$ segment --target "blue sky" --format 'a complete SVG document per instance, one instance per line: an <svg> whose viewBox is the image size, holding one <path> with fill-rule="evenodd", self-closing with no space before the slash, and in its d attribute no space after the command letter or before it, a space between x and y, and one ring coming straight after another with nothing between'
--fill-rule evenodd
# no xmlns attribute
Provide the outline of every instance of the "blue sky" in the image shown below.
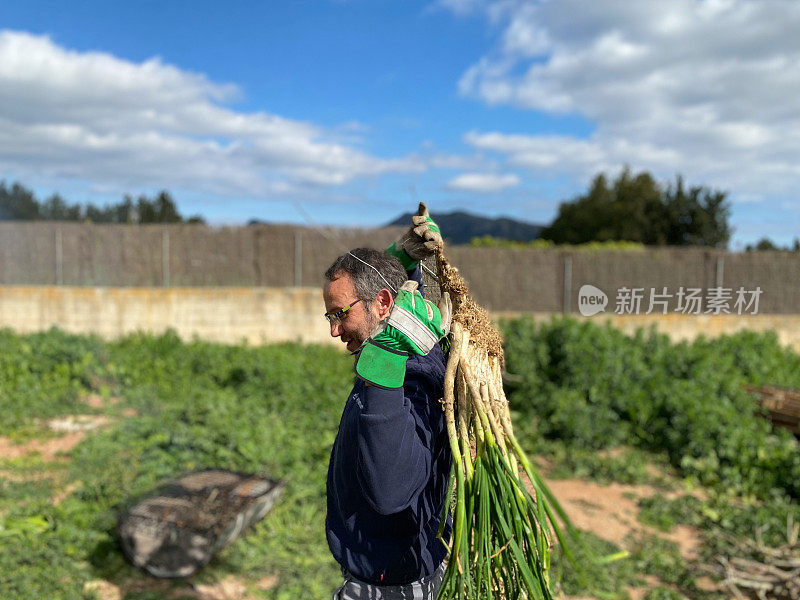
<svg viewBox="0 0 800 600"><path fill-rule="evenodd" d="M58 191L72 201L117 202L123 195L170 189L184 214L202 213L212 224L242 223L250 218L290 222L351 225L379 225L425 199L434 211L461 210L546 223L555 216L559 202L583 192L596 172L616 175L625 163L669 183L680 172L689 183L729 190L733 205L734 249L767 235L784 244L800 233L800 204L796 200L800 171L795 149L800 141L800 44L797 40L800 4L735 0L666 0L655 3L500 0L329 0L278 2L72 2L67 11L62 3L27 0L0 3L0 179L19 180L43 196Z"/></svg>

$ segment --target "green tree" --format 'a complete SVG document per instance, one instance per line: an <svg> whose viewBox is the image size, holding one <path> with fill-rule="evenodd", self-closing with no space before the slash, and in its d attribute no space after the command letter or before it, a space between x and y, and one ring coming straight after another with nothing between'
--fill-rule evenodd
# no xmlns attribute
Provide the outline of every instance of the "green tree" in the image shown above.
<svg viewBox="0 0 800 600"><path fill-rule="evenodd" d="M198 214L185 219L181 215L170 193L165 190L160 192L151 200L145 195L140 195L135 204L130 195L125 195L120 203L97 206L90 203L84 206L69 203L57 193L40 203L36 198L33 192L16 182L10 188L3 179L0 183L0 220L32 220L89 221L95 223L206 223Z"/></svg>
<svg viewBox="0 0 800 600"><path fill-rule="evenodd" d="M39 213L40 207L32 191L24 187L20 184L16 182L9 188L4 180L0 182L0 219L9 220L36 220L41 218Z"/></svg>
<svg viewBox="0 0 800 600"><path fill-rule="evenodd" d="M115 206L115 222L120 223L134 223L138 222L138 216L136 213L136 209L131 196L126 194L123 198L122 202Z"/></svg>
<svg viewBox="0 0 800 600"><path fill-rule="evenodd" d="M558 216L550 226L543 229L541 237L562 244L579 244L595 239L599 240L610 239L606 236L613 235L610 211L606 210L612 203L611 193L605 175L601 174L596 176L587 195L560 205Z"/></svg>
<svg viewBox="0 0 800 600"><path fill-rule="evenodd" d="M82 211L80 205L67 203L57 192L46 200L40 207L40 218L46 220L74 221L81 220L82 216Z"/></svg>
<svg viewBox="0 0 800 600"><path fill-rule="evenodd" d="M622 240L652 245L665 243L665 234L664 230L665 212L661 200L661 191L655 179L648 173L644 172L634 176L625 168L615 182L612 190L613 200L611 213L612 219L611 235L606 234L601 241Z"/></svg>
<svg viewBox="0 0 800 600"><path fill-rule="evenodd" d="M112 222L111 217L113 213L113 209L106 204L102 207L98 207L90 203L85 207L85 219L93 223L107 223Z"/></svg>
<svg viewBox="0 0 800 600"><path fill-rule="evenodd" d="M701 187L686 189L680 176L674 185L664 190L648 172L633 175L627 166L611 184L603 173L595 177L587 194L560 205L558 215L551 225L543 230L541 237L559 244L581 244L597 241L627 241L651 245L702 245L725 248L730 238L731 229L728 223L730 208L725 193Z"/></svg>
<svg viewBox="0 0 800 600"><path fill-rule="evenodd" d="M764 237L757 243L755 249L762 251L772 251L779 250L779 248L772 240L767 237Z"/></svg>
<svg viewBox="0 0 800 600"><path fill-rule="evenodd" d="M649 173L632 174L626 167L611 185L604 173L595 177L587 194L560 205L558 216L551 225L543 230L541 237L562 244L582 244L594 241L628 241L646 244L665 244L664 217L664 208L661 202L661 189Z"/></svg>
<svg viewBox="0 0 800 600"><path fill-rule="evenodd" d="M779 246L768 237L763 237L754 245L748 244L745 249L747 252L756 251L773 251L796 252L800 252L800 238L794 238L792 245L783 246Z"/></svg>
<svg viewBox="0 0 800 600"><path fill-rule="evenodd" d="M185 221L178 211L176 205L168 191L162 191L152 200L143 195L138 198L135 211L137 214L139 223L175 223L186 222L203 223L202 217L194 216Z"/></svg>
<svg viewBox="0 0 800 600"><path fill-rule="evenodd" d="M167 191L161 191L155 199L154 204L157 221L161 223L178 223L183 221L171 196Z"/></svg>
<svg viewBox="0 0 800 600"><path fill-rule="evenodd" d="M725 248L730 240L732 229L728 223L730 215L730 205L726 198L726 193L697 186L685 189L682 177L678 176L674 186L670 185L662 196L667 215L667 232L666 243L670 245L700 245Z"/></svg>
<svg viewBox="0 0 800 600"><path fill-rule="evenodd" d="M157 214L153 203L145 196L141 195L137 200L136 209L136 215L137 213L139 223L153 223L157 222Z"/></svg>

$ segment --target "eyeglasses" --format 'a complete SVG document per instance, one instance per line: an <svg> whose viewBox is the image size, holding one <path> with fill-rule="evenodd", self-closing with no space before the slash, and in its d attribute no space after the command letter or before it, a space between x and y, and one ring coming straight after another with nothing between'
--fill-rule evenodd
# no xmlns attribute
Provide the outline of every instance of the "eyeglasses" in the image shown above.
<svg viewBox="0 0 800 600"><path fill-rule="evenodd" d="M332 324L336 324L340 323L350 309L362 299L357 299L357 300L346 306L340 309L323 314L328 321L328 322Z"/></svg>

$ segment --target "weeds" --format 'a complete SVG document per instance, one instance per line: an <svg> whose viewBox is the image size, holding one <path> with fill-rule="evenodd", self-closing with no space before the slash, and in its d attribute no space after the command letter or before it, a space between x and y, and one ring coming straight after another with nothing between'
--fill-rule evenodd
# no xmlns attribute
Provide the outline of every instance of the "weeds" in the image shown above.
<svg viewBox="0 0 800 600"><path fill-rule="evenodd" d="M100 579L123 586L125 600L163 597L162 593L123 584L147 579L123 560L113 534L118 512L165 480L189 470L210 467L267 472L288 481L281 501L253 531L223 552L193 581L212 582L231 574L253 580L276 575L274 587L249 592L251 596L278 599L327 597L341 577L324 540L325 480L328 457L351 380L351 359L333 349L285 344L259 348L182 342L173 333L160 336L134 335L113 343L52 331L27 337L0 330L0 435L22 443L42 434L44 420L72 414L103 413L112 423L87 435L66 460L49 461L38 455L0 459L0 584L4 599L88 600L94 595L85 582ZM662 481L657 472L674 473L686 483L708 486L703 500L659 494L640 501L641 521L663 531L684 523L698 527L705 535L704 557L727 550L735 539L760 537L767 545L785 540L787 516L800 523L800 453L793 437L770 430L743 384L800 387L800 357L781 348L773 336L746 334L676 345L650 332L629 338L612 330L566 320L539 327L524 319L505 325L507 370L516 377L508 387L517 436L527 451L548 457L550 473L670 488L670 475ZM669 544L645 539L632 542L629 559L610 563L581 582L553 560L553 575L564 592L624 599L627 585L644 585L643 574L657 575L662 583L649 591L649 599L705 596L690 584L694 576ZM620 548L587 534L596 555L614 555ZM92 410L83 400L90 393L121 399ZM57 503L53 500L66 489L73 490Z"/></svg>

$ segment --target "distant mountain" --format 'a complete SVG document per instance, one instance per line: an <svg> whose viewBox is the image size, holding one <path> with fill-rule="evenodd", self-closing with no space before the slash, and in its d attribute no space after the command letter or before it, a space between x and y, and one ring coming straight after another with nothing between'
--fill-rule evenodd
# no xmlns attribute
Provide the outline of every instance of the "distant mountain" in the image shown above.
<svg viewBox="0 0 800 600"><path fill-rule="evenodd" d="M539 238L544 225L528 223L508 218L487 218L460 211L449 213L431 213L432 217L441 228L444 238L452 244L468 244L473 238L488 235L497 238L515 241L529 241ZM391 226L410 226L412 213L406 213L386 225Z"/></svg>

